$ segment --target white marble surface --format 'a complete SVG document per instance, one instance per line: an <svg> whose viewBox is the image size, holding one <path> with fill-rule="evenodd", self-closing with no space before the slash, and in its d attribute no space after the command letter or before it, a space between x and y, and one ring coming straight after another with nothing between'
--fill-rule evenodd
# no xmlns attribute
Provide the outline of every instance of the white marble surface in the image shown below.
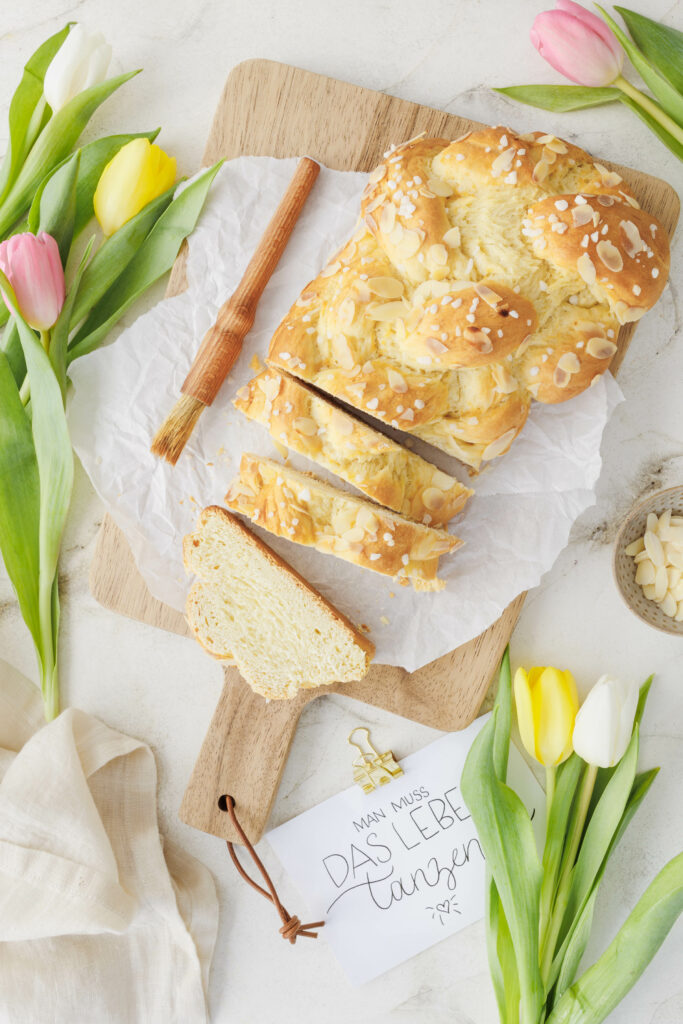
<svg viewBox="0 0 683 1024"><path fill-rule="evenodd" d="M133 0L36 0L20 6L5 1L0 39L0 125L24 60L44 38L71 18L108 34L120 69L144 65L145 72L115 96L97 118L98 132L164 126L160 141L177 156L182 173L196 168L225 75L238 61L257 56L283 61L494 123L503 121L523 131L537 126L568 137L603 157L640 166L681 188L681 166L627 110L618 107L556 116L515 105L490 91L489 85L558 80L527 42L528 29L543 0L342 0L235 0L231 1ZM158 760L161 827L213 869L221 898L221 926L209 993L213 1021L246 1024L288 1022L342 1024L493 1024L495 1018L481 925L474 926L361 989L351 989L323 941L286 946L277 935L274 911L238 881L221 842L185 827L177 820L177 806L220 691L221 672L194 644L109 614L96 605L88 591L87 574L102 510L86 478L79 471L62 566L63 623L62 650L63 697L151 744ZM683 233L679 232L673 255L672 285L655 312L639 328L619 379L627 399L607 429L598 503L576 524L570 545L527 601L512 643L513 661L570 665L584 689L604 669L640 680L653 670L657 675L645 720L641 764L663 766L655 787L624 838L603 885L589 957L604 947L650 878L683 844L683 718L681 641L653 632L623 607L610 575L611 544L621 519L637 496L683 480L683 336L677 290L683 263ZM344 738L354 724L369 723L396 752L406 754L431 740L434 731L334 695L314 702L302 718L271 820L279 822L348 784L349 760ZM683 922L679 922L641 982L610 1019L611 1024L679 1024L683 1017ZM34 677L33 656L7 582L0 577L0 655ZM680 29L683 6L675 0L649 0L633 6ZM292 911L303 910L301 898L273 865L282 897ZM161 296L158 289L139 309Z"/></svg>

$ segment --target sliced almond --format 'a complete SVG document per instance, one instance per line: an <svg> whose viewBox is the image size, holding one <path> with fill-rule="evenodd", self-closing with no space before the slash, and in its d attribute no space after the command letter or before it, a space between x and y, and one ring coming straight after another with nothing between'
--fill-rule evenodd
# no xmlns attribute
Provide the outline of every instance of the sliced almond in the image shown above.
<svg viewBox="0 0 683 1024"><path fill-rule="evenodd" d="M407 315L407 309L405 305L402 301L393 301L388 303L378 304L372 304L367 307L367 314L370 319L377 321L390 321Z"/></svg>
<svg viewBox="0 0 683 1024"><path fill-rule="evenodd" d="M614 307L614 312L620 324L623 324L638 321L647 311L644 307L630 306L622 301L618 301Z"/></svg>
<svg viewBox="0 0 683 1024"><path fill-rule="evenodd" d="M443 354L448 350L446 345L444 344L438 339L434 337L428 337L425 341L425 346L433 353L437 355Z"/></svg>
<svg viewBox="0 0 683 1024"><path fill-rule="evenodd" d="M397 247L401 258L410 258L416 254L420 247L422 241L420 236L417 231L408 230L404 232L401 241Z"/></svg>
<svg viewBox="0 0 683 1024"><path fill-rule="evenodd" d="M498 177L502 174L508 172L512 167L515 155L515 147L509 147L497 156L493 161L491 167L491 176Z"/></svg>
<svg viewBox="0 0 683 1024"><path fill-rule="evenodd" d="M388 383L392 391L399 394L406 393L408 389L408 385L402 375L397 371L392 368L390 368L387 373Z"/></svg>
<svg viewBox="0 0 683 1024"><path fill-rule="evenodd" d="M385 164L380 164L368 175L368 183L373 185L379 183L386 175L387 169Z"/></svg>
<svg viewBox="0 0 683 1024"><path fill-rule="evenodd" d="M339 261L335 261L329 265L321 272L320 276L324 278L330 277L337 273L341 268L341 264Z"/></svg>
<svg viewBox="0 0 683 1024"><path fill-rule="evenodd" d="M459 227L454 226L445 233L443 237L443 241L449 248L459 248L461 243L461 235Z"/></svg>
<svg viewBox="0 0 683 1024"><path fill-rule="evenodd" d="M567 153L568 149L566 145L562 140L555 137L550 137L549 141L545 142L546 147L551 151L561 155Z"/></svg>
<svg viewBox="0 0 683 1024"><path fill-rule="evenodd" d="M603 264L612 272L618 272L622 270L623 266L623 259L618 248L606 239L601 239L597 244L596 249L596 253Z"/></svg>
<svg viewBox="0 0 683 1024"><path fill-rule="evenodd" d="M499 363L495 363L491 366L498 391L504 394L510 394L517 390L517 382L504 365Z"/></svg>
<svg viewBox="0 0 683 1024"><path fill-rule="evenodd" d="M396 209L393 203L387 203L382 209L379 218L379 226L381 233L389 235L394 228L396 221Z"/></svg>
<svg viewBox="0 0 683 1024"><path fill-rule="evenodd" d="M619 226L621 231L625 237L624 248L628 256L632 258L645 249L646 247L637 227L632 221L621 220Z"/></svg>
<svg viewBox="0 0 683 1024"><path fill-rule="evenodd" d="M357 514L356 521L356 525L361 528L366 532L370 534L376 534L379 527L379 521L376 515L369 509L361 506Z"/></svg>
<svg viewBox="0 0 683 1024"><path fill-rule="evenodd" d="M573 226L578 227L584 226L593 220L593 208L588 204L574 206L571 210Z"/></svg>
<svg viewBox="0 0 683 1024"><path fill-rule="evenodd" d="M563 388L567 387L571 379L571 374L563 369L558 365L554 370L553 379L554 384L559 388Z"/></svg>
<svg viewBox="0 0 683 1024"><path fill-rule="evenodd" d="M584 252L577 260L577 270L582 279L589 285L595 284L596 280L596 273L595 266L588 253Z"/></svg>
<svg viewBox="0 0 683 1024"><path fill-rule="evenodd" d="M436 487L428 487L423 491L422 496L423 504L431 511L438 511L444 506L445 496L443 491Z"/></svg>
<svg viewBox="0 0 683 1024"><path fill-rule="evenodd" d="M560 357L557 366L561 369L571 374L579 373L580 369L580 362L578 356L573 352L567 352Z"/></svg>
<svg viewBox="0 0 683 1024"><path fill-rule="evenodd" d="M447 182L440 178L433 177L429 178L427 183L429 190L435 194L435 196L450 197L453 193L453 189Z"/></svg>
<svg viewBox="0 0 683 1024"><path fill-rule="evenodd" d="M356 310L355 304L353 300L349 298L345 298L342 302L339 308L338 321L343 328L350 327L354 319Z"/></svg>
<svg viewBox="0 0 683 1024"><path fill-rule="evenodd" d="M614 205L615 200L613 196L605 194L599 194L597 198L598 203L604 207L609 207Z"/></svg>
<svg viewBox="0 0 683 1024"><path fill-rule="evenodd" d="M492 308L495 308L503 301L501 296L488 286L482 283L475 283L474 289L478 296L488 305Z"/></svg>
<svg viewBox="0 0 683 1024"><path fill-rule="evenodd" d="M330 428L339 435L344 436L349 436L353 433L354 427L353 421L349 417L337 409L333 409L330 418Z"/></svg>
<svg viewBox="0 0 683 1024"><path fill-rule="evenodd" d="M650 559L656 567L665 565L665 552L659 537L651 530L646 530L644 537L644 545Z"/></svg>
<svg viewBox="0 0 683 1024"><path fill-rule="evenodd" d="M436 468L432 475L432 484L441 490L446 491L450 490L456 481L452 477Z"/></svg>
<svg viewBox="0 0 683 1024"><path fill-rule="evenodd" d="M475 327L467 326L462 333L466 341L472 345L482 354L489 354L493 349L493 344L488 334Z"/></svg>
<svg viewBox="0 0 683 1024"><path fill-rule="evenodd" d="M316 422L309 417L299 417L294 420L294 428L300 433L306 436L316 436L318 428Z"/></svg>
<svg viewBox="0 0 683 1024"><path fill-rule="evenodd" d="M447 264L448 260L448 253L445 246L437 243L430 246L427 253L428 257L431 261L439 266L443 266Z"/></svg>
<svg viewBox="0 0 683 1024"><path fill-rule="evenodd" d="M504 453L509 447L515 436L516 432L514 428L509 430L488 445L483 452L481 457L485 460L490 460Z"/></svg>
<svg viewBox="0 0 683 1024"><path fill-rule="evenodd" d="M384 276L370 278L367 282L369 289L375 294L382 298L391 299L395 299L400 298L403 293L404 287L403 283L395 277Z"/></svg>
<svg viewBox="0 0 683 1024"><path fill-rule="evenodd" d="M365 532L360 526L355 526L345 531L341 536L341 537L348 545L361 543L364 540Z"/></svg>
<svg viewBox="0 0 683 1024"><path fill-rule="evenodd" d="M599 337L591 337L586 344L586 353L593 358L602 360L611 358L617 350L617 345L613 342L605 338Z"/></svg>
<svg viewBox="0 0 683 1024"><path fill-rule="evenodd" d="M257 378L257 384L269 402L273 402L281 390L282 381L282 377L278 376L270 376L263 378Z"/></svg>
<svg viewBox="0 0 683 1024"><path fill-rule="evenodd" d="M332 350L335 357L340 366L346 370L352 370L355 364L355 360L347 339L344 334L338 334L333 336L331 343Z"/></svg>
<svg viewBox="0 0 683 1024"><path fill-rule="evenodd" d="M538 183L544 181L548 176L550 168L549 163L543 158L535 164L532 176L533 181Z"/></svg>
<svg viewBox="0 0 683 1024"><path fill-rule="evenodd" d="M638 564L635 575L635 581L642 586L654 584L656 577L656 570L654 565L648 558Z"/></svg>
<svg viewBox="0 0 683 1024"><path fill-rule="evenodd" d="M623 180L622 177L615 172L610 171L604 166L598 163L594 163L594 166L600 175L603 184L607 187L615 187Z"/></svg>

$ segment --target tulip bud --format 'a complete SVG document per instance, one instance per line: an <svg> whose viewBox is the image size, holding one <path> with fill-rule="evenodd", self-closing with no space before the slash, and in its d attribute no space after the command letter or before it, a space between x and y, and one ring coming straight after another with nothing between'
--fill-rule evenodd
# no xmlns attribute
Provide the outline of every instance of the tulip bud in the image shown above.
<svg viewBox="0 0 683 1024"><path fill-rule="evenodd" d="M80 24L74 24L48 67L44 77L43 89L46 100L53 112L57 112L82 91L104 80L111 58L111 48L100 33L89 35Z"/></svg>
<svg viewBox="0 0 683 1024"><path fill-rule="evenodd" d="M620 74L623 63L623 51L616 38L607 25L597 16L571 0L556 0L556 10L540 13L534 21L531 31L531 41L543 58L564 76L584 86L595 87L610 85Z"/></svg>
<svg viewBox="0 0 683 1024"><path fill-rule="evenodd" d="M37 236L27 232L14 235L0 244L0 267L13 289L19 311L28 324L35 329L45 331L53 326L60 314L65 298L65 280L57 243L51 235L42 232Z"/></svg>
<svg viewBox="0 0 683 1024"><path fill-rule="evenodd" d="M521 666L514 676L514 691L518 722L522 741L528 753L545 766L552 767L564 761L572 753L572 734L578 707L578 699L575 682L571 673L550 667L534 667L527 673Z"/></svg>
<svg viewBox="0 0 683 1024"><path fill-rule="evenodd" d="M110 236L133 217L150 202L171 187L175 179L176 161L146 138L138 138L124 145L104 169L96 189L93 201L95 214L105 235Z"/></svg>
<svg viewBox="0 0 683 1024"><path fill-rule="evenodd" d="M638 687L604 675L595 683L577 714L573 737L574 751L589 764L602 768L613 767L621 760L631 739L638 700Z"/></svg>

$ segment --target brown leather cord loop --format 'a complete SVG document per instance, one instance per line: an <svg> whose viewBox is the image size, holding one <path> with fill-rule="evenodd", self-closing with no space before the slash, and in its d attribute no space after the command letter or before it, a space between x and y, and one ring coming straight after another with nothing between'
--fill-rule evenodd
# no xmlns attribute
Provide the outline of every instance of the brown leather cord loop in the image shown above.
<svg viewBox="0 0 683 1024"><path fill-rule="evenodd" d="M278 896L269 874L241 826L236 816L234 799L230 795L226 795L219 803L219 807L228 813L231 821L242 842L260 871L267 886L267 890L251 878L241 864L232 842L226 841L229 854L239 874L246 882L274 905L282 921L280 934L293 945L299 936L317 938L317 932L313 930L324 926L324 920L303 925L297 916L291 916L283 906Z"/></svg>

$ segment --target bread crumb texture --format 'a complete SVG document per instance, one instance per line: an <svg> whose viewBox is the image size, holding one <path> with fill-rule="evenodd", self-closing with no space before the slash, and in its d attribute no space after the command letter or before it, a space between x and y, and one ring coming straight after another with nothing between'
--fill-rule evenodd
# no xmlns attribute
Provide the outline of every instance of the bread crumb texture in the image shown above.
<svg viewBox="0 0 683 1024"><path fill-rule="evenodd" d="M233 657L244 679L256 691L271 699L293 698L299 690L337 682L357 681L365 677L375 646L309 584L226 510L213 506L201 511L196 531L184 538L184 559L187 570L197 576L187 599L187 619L198 641L217 659Z"/></svg>

